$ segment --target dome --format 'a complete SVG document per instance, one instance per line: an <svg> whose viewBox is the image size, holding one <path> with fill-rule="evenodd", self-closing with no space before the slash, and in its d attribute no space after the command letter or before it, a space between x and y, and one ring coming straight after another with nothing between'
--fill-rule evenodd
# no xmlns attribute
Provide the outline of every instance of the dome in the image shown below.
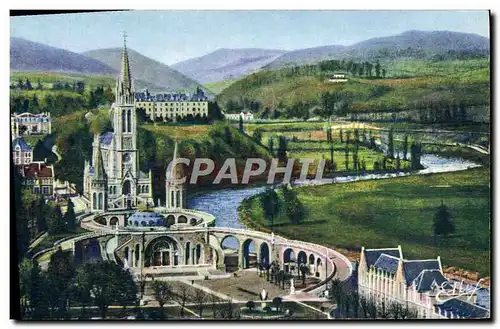
<svg viewBox="0 0 500 329"><path fill-rule="evenodd" d="M159 214L155 212L136 212L127 219L127 225L133 227L144 227L161 226L165 226L165 222L163 217Z"/></svg>

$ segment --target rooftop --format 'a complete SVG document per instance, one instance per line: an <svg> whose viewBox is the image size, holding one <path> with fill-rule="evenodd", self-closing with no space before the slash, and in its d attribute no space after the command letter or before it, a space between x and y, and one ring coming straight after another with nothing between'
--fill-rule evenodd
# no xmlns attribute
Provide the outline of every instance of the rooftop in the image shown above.
<svg viewBox="0 0 500 329"><path fill-rule="evenodd" d="M53 175L52 167L40 162L34 162L36 163L32 163L25 165L21 166L21 176L25 178L31 178L48 177L52 177Z"/></svg>
<svg viewBox="0 0 500 329"><path fill-rule="evenodd" d="M15 150L16 147L19 147L21 151L26 152L28 152L32 150L32 148L22 137L18 137L13 140L12 145L13 149Z"/></svg>

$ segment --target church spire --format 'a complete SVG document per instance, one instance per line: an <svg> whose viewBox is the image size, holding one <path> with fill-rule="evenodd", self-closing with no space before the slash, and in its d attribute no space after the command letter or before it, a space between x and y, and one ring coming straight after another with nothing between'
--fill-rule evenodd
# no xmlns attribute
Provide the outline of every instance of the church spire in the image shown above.
<svg viewBox="0 0 500 329"><path fill-rule="evenodd" d="M126 43L126 38L127 36L125 32L124 32L123 36L124 40L121 69L121 77L120 77L124 88L130 90L132 89L131 82L131 77L130 70L129 61Z"/></svg>
<svg viewBox="0 0 500 329"><path fill-rule="evenodd" d="M103 160L100 145L100 134L95 134L94 137L94 151L93 158L94 174L94 178L97 180L102 180L106 179Z"/></svg>

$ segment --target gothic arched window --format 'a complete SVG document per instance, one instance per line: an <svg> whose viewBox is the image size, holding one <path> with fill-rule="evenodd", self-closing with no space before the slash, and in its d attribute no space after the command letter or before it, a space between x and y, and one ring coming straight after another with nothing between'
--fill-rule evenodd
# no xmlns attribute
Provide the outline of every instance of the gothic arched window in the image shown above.
<svg viewBox="0 0 500 329"><path fill-rule="evenodd" d="M122 132L126 132L126 111L122 111Z"/></svg>
<svg viewBox="0 0 500 329"><path fill-rule="evenodd" d="M128 110L127 113L127 132L131 132L131 110Z"/></svg>

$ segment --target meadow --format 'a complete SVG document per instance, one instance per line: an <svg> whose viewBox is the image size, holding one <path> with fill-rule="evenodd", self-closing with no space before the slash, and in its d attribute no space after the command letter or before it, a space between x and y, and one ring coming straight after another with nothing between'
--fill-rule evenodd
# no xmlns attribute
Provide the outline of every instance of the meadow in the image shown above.
<svg viewBox="0 0 500 329"><path fill-rule="evenodd" d="M338 184L296 188L299 198L305 206L307 214L301 224L293 224L283 217L275 220L274 232L286 237L359 252L361 246L368 248L378 248L402 246L405 259L426 259L435 258L440 254L443 266L452 266L479 272L483 276L490 276L490 217L490 172L486 167L459 172L423 175L381 180L364 181L346 184ZM432 226L434 216L441 201L449 208L457 231L451 236L434 238ZM250 199L247 210L242 209L240 213L251 218L245 222L258 229L269 228L269 223L264 219L258 196Z"/></svg>

